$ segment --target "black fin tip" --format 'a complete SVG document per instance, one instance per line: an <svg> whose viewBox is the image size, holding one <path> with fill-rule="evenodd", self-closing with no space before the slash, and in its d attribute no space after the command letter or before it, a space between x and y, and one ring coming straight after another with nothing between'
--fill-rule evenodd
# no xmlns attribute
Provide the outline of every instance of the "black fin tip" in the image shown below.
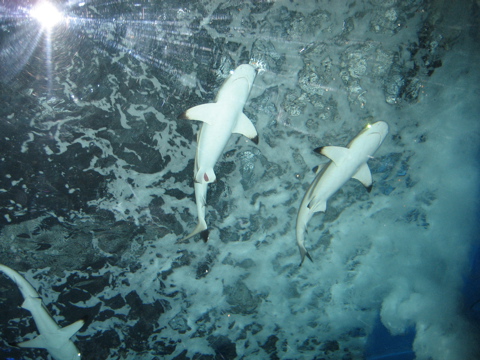
<svg viewBox="0 0 480 360"><path fill-rule="evenodd" d="M208 241L209 237L209 230L207 229L200 232L201 237L205 243Z"/></svg>

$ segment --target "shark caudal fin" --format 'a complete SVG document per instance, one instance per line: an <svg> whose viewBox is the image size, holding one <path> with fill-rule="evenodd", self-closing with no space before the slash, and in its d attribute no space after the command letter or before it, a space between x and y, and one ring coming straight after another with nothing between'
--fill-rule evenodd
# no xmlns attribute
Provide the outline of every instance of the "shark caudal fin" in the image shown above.
<svg viewBox="0 0 480 360"><path fill-rule="evenodd" d="M299 265L299 268L303 263L306 256L312 263L314 261L308 252L305 247L301 246L299 246L300 253L301 257L301 261Z"/></svg>
<svg viewBox="0 0 480 360"><path fill-rule="evenodd" d="M181 240L181 242L182 242L198 234L200 234L204 242L207 242L209 237L209 231L206 223L203 219L199 221L199 222L193 231L188 235Z"/></svg>

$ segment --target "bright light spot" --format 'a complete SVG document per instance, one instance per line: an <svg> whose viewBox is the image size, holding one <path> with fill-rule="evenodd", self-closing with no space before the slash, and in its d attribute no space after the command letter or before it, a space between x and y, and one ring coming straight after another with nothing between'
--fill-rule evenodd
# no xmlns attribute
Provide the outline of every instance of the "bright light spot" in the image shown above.
<svg viewBox="0 0 480 360"><path fill-rule="evenodd" d="M30 16L35 19L40 23L42 27L50 30L61 21L62 21L63 17L62 13L52 4L50 2L41 0L38 4L34 6L30 12Z"/></svg>

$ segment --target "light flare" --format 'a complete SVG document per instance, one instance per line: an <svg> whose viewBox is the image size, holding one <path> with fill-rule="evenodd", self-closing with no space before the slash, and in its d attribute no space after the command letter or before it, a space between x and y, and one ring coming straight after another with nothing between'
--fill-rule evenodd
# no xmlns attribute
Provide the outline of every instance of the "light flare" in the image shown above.
<svg viewBox="0 0 480 360"><path fill-rule="evenodd" d="M62 21L64 17L62 13L50 2L42 0L32 8L30 12L30 16L38 21L43 28L49 30L53 29L54 26L58 24Z"/></svg>

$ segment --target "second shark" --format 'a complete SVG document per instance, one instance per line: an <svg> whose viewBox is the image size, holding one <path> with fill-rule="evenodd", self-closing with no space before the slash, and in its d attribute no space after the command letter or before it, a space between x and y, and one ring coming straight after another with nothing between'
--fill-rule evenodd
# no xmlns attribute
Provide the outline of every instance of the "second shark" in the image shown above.
<svg viewBox="0 0 480 360"><path fill-rule="evenodd" d="M14 345L18 347L27 348L45 348L55 360L80 360L81 354L71 339L71 337L85 324L83 319L62 328L58 325L48 312L37 292L18 272L4 265L0 265L0 272L2 272L16 283L24 298L22 308L28 310L32 315L39 333L37 337Z"/></svg>
<svg viewBox="0 0 480 360"><path fill-rule="evenodd" d="M368 126L355 137L346 148L335 146L328 146L315 149L315 151L327 157L332 161L323 167L318 167L316 177L307 191L303 199L297 216L296 229L297 244L299 248L301 257L301 261L300 266L303 262L306 255L311 261L312 259L305 247L305 235L307 224L315 212L325 212L328 199L340 189L351 177L359 180L370 192L372 184L372 176L369 168L367 162L383 142L388 132L388 125L384 122L380 121Z"/></svg>

